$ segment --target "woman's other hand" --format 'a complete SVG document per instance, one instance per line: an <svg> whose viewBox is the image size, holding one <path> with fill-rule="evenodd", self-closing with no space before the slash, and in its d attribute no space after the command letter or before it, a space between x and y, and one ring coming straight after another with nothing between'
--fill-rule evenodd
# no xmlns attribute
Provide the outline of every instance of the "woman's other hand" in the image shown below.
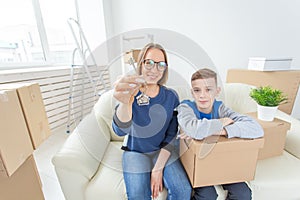
<svg viewBox="0 0 300 200"><path fill-rule="evenodd" d="M162 192L163 188L162 179L163 175L163 171L162 169L160 170L152 170L151 177L151 187L152 195L153 199L157 198L160 192Z"/></svg>

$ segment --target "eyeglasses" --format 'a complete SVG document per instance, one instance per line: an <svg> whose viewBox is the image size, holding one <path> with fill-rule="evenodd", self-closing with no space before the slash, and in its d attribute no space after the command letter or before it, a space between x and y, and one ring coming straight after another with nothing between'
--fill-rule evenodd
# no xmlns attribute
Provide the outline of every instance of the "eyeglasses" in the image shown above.
<svg viewBox="0 0 300 200"><path fill-rule="evenodd" d="M157 67L157 70L160 71L164 71L166 69L167 65L167 63L163 61L156 62L151 59L145 59L143 63L144 63L144 65L145 69L150 70L155 66L156 63Z"/></svg>

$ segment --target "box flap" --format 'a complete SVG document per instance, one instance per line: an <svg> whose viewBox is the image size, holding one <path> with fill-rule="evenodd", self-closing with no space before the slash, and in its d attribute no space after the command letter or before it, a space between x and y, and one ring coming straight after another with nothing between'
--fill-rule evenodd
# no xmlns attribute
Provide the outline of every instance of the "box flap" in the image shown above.
<svg viewBox="0 0 300 200"><path fill-rule="evenodd" d="M26 82L24 83L14 83L0 84L0 89L5 90L17 90L19 88L25 87L35 84L39 85L37 84L39 83L34 83L30 82L26 83Z"/></svg>
<svg viewBox="0 0 300 200"><path fill-rule="evenodd" d="M291 126L291 124L289 122L279 119L275 117L273 121L265 121L257 119L257 112L251 112L253 113L248 113L246 114L258 121L260 125L264 128L272 128L277 127L279 128L284 127L289 130Z"/></svg>
<svg viewBox="0 0 300 200"><path fill-rule="evenodd" d="M264 143L264 139L262 138L252 139L232 138L229 139L223 136L212 136L200 141L194 140L193 141L190 148L193 148L193 152L201 159L204 158L213 152L224 152L237 151L237 149L241 150L248 149L257 149L262 148Z"/></svg>
<svg viewBox="0 0 300 200"><path fill-rule="evenodd" d="M19 88L18 91L19 98L22 106L23 111L33 144L35 149L46 139L50 136L51 133L49 125L48 120L43 101L39 85L35 83L36 84L31 84L24 87Z"/></svg>
<svg viewBox="0 0 300 200"><path fill-rule="evenodd" d="M46 113L44 104L39 84L37 83L27 82L29 83L13 83L0 85L0 88L11 89L16 90L22 107L23 112L30 135L34 149L35 149L47 138L51 135L51 131L49 125L48 118Z"/></svg>
<svg viewBox="0 0 300 200"><path fill-rule="evenodd" d="M6 90L5 93L6 97L6 101L0 101L0 108L1 112L0 119L0 150L2 162L2 170L6 170L6 175L11 176L23 163L33 151L33 149L28 131L26 124L18 98L16 90ZM5 94L2 92L3 96Z"/></svg>
<svg viewBox="0 0 300 200"><path fill-rule="evenodd" d="M3 200L45 200L40 179L37 169L35 161L33 156L31 155L19 168L11 177L0 177L0 199Z"/></svg>

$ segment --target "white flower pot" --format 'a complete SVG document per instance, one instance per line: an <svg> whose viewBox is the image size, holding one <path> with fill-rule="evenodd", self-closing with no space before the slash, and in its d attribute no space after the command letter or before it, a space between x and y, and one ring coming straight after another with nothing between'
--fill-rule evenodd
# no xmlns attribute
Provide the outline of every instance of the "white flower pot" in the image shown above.
<svg viewBox="0 0 300 200"><path fill-rule="evenodd" d="M278 106L272 107L266 106L262 106L257 104L257 114L258 119L265 121L273 121L276 114L276 112L278 108Z"/></svg>

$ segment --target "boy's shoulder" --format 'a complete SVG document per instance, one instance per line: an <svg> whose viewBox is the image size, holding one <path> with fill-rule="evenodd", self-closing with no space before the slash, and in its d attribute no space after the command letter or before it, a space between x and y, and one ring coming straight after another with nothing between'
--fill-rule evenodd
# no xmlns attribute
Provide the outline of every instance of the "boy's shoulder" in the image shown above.
<svg viewBox="0 0 300 200"><path fill-rule="evenodd" d="M184 104L188 104L192 102L195 102L189 99L185 99L183 100L179 103Z"/></svg>
<svg viewBox="0 0 300 200"><path fill-rule="evenodd" d="M185 99L181 101L179 105L179 107L186 108L190 108L194 110L198 108L197 107L195 101L187 99Z"/></svg>
<svg viewBox="0 0 300 200"><path fill-rule="evenodd" d="M194 105L195 103L195 101L193 100L185 99L181 101L180 104L183 104L192 105L190 104ZM215 100L214 102L214 106L217 106L218 107L224 103L221 101Z"/></svg>
<svg viewBox="0 0 300 200"><path fill-rule="evenodd" d="M187 105L191 107L194 107L195 105L195 101L187 99L185 99L181 101L180 104L181 105Z"/></svg>
<svg viewBox="0 0 300 200"><path fill-rule="evenodd" d="M223 104L223 101L215 100L214 102L214 106L218 108L222 105L226 106Z"/></svg>

